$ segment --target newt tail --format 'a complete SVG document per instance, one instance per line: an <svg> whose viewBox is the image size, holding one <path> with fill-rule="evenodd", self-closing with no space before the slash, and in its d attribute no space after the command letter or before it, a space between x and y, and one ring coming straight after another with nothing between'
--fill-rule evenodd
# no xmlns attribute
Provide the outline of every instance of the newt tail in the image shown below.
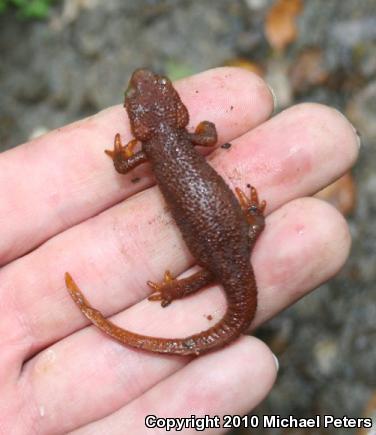
<svg viewBox="0 0 376 435"><path fill-rule="evenodd" d="M196 145L210 147L217 143L217 133L214 123L202 121L193 133L186 131L190 115L169 79L147 70L136 70L133 74L126 92L124 105L129 116L131 129L134 137L128 144L122 145L119 133L115 135L113 151L106 150L118 172L124 174L145 162L149 162L159 187L171 213L190 251L202 269L187 278L176 279L166 270L162 283L147 282L153 291L148 300L159 301L164 308L174 300L193 293L206 286L215 282L222 284L225 292L228 306L224 317L208 330L183 338L164 338L144 336L121 328L109 321L87 301L70 275L66 273L65 277L66 285L73 299L86 317L102 331L126 345L153 352L183 355L198 355L225 345L247 330L253 319L257 308L257 288L253 269L250 263L251 250L264 227L265 201L259 202L256 189L250 186L250 196L237 187L234 193L220 176L195 149ZM137 143L141 143L141 150L134 152Z"/></svg>
<svg viewBox="0 0 376 435"><path fill-rule="evenodd" d="M243 284L249 289L249 294L245 294L234 289L228 288L224 285L226 295L231 295L226 312L222 319L206 331L183 338L168 338L152 337L139 334L121 328L105 318L101 312L91 306L78 287L69 273L65 273L65 279L66 285L73 299L83 313L91 322L108 335L125 345L152 352L182 355L199 354L209 351L214 348L222 346L233 340L239 336L241 332L248 328L254 316L257 305L257 292L256 288L253 284L255 281L253 276L246 276L248 282Z"/></svg>

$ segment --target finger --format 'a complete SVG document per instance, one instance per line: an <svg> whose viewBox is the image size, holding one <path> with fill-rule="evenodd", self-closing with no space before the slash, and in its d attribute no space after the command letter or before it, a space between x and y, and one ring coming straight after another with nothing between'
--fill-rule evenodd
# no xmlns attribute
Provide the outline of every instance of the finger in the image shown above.
<svg viewBox="0 0 376 435"><path fill-rule="evenodd" d="M120 105L108 109L96 115L54 131L42 137L0 155L0 226L2 230L2 242L0 246L0 265L32 249L51 236L93 215L126 197L149 186L152 182L149 169L144 166L124 177L117 175L109 158L104 155L104 150L111 147L115 133L120 132L125 142L131 138L126 113ZM177 88L191 113L191 129L204 119L213 121L218 129L220 142L230 140L265 120L273 110L272 96L267 86L259 77L241 69L231 68L217 68L177 82Z"/></svg>
<svg viewBox="0 0 376 435"><path fill-rule="evenodd" d="M355 163L359 150L359 141L354 128L340 112L330 107L312 103L302 103L287 109L236 140L236 147L226 152L229 163L222 159L219 165L221 172L231 186L243 186L249 182L257 188L260 197L267 200L267 213L289 200L304 195L311 195L339 177ZM230 155L232 151L236 154L235 158Z"/></svg>
<svg viewBox="0 0 376 435"><path fill-rule="evenodd" d="M259 306L253 326L254 328L268 320L284 309L298 300L308 292L330 279L340 270L348 257L351 245L351 237L347 223L343 216L333 207L327 203L315 198L301 198L288 203L271 214L268 224L273 227L273 231L264 231L259 245L256 246L252 259L256 271L262 271L258 276L258 285L261 290L259 294ZM272 256L273 244L277 249ZM269 247L269 252L264 248L262 243Z"/></svg>
<svg viewBox="0 0 376 435"><path fill-rule="evenodd" d="M220 429L206 429L205 433L220 433L229 432L223 426L223 415L243 415L260 403L270 390L276 378L276 367L275 360L270 350L259 340L249 337L244 337L232 345L219 351L196 359L181 370L160 383L133 402L109 416L86 426L74 432L76 434L89 434L105 432L110 426L113 434L131 433L138 434L145 433L145 416L150 415L175 418L194 415L198 417L220 415ZM182 433L197 433L196 429L187 427ZM154 433L165 433L165 429L158 430L154 429Z"/></svg>
<svg viewBox="0 0 376 435"><path fill-rule="evenodd" d="M63 412L79 426L105 416L136 399L149 389L185 365L190 359L170 356L161 356L128 348L115 342L91 326L72 335L42 352L25 364L22 376L22 385L33 385L34 401L43 405L45 414L54 423ZM335 274L342 265L349 251L350 241L348 229L342 216L328 204L313 198L304 198L290 202L268 216L266 227L252 257L259 289L259 304L253 328L265 321ZM182 300L175 301L168 308L162 309L160 305L144 301L111 318L117 325L148 335L171 337L171 324L176 337L182 337L206 329L221 318L225 310L226 303L221 289L217 285ZM73 390L75 394L74 401L68 400ZM208 320L208 314L213 318ZM78 378L80 382L77 389Z"/></svg>
<svg viewBox="0 0 376 435"><path fill-rule="evenodd" d="M271 388L275 380L276 374L276 367L275 360L269 349L258 339L243 336L240 340L223 349L196 359L158 384L131 403L105 418L77 431L77 434L106 432L111 426L111 433L144 433L146 429L144 425L144 419L147 414L175 417L194 414L198 416L245 413L255 406L264 398ZM59 430L65 432L82 424L82 419L77 412L78 419L67 419L59 426ZM50 424L48 420L44 418L41 432L50 433L57 429L56 425ZM94 414L91 421L98 420L99 416Z"/></svg>

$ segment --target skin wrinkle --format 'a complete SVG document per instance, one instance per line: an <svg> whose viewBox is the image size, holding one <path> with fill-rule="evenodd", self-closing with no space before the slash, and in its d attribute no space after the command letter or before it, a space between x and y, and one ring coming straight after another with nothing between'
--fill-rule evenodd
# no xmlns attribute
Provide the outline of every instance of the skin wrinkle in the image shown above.
<svg viewBox="0 0 376 435"><path fill-rule="evenodd" d="M139 300L145 296L145 288L147 289L145 277L152 279L161 279L161 274L160 270L154 270L151 266L149 258L154 258L160 254L159 245L172 244L161 232L157 230L158 238L154 246L150 246L148 234L145 235L145 227L158 225L158 227L169 226L172 220L168 212L164 210L155 212L155 208L151 206L146 213L139 213L144 209L142 205L144 201L142 196L139 195L126 201L123 206L124 216L132 215L132 219L128 219L124 220L124 217L117 216L111 220L116 223L112 227L112 231L111 238L113 243L120 255L123 265L129 270L142 267L142 270L133 280L134 285L130 285L136 289L134 296ZM177 255L183 260L188 251L177 229L174 228L174 236L179 240L175 244L175 250L179 252ZM175 269L172 264L170 269L174 272ZM179 248L183 249L182 253ZM152 191L156 191L155 187Z"/></svg>
<svg viewBox="0 0 376 435"><path fill-rule="evenodd" d="M17 363L12 361L17 361L17 356L23 355L31 348L35 338L32 331L31 325L23 307L20 306L18 302L16 289L17 285L17 281L10 281L3 277L2 271L0 271L0 281L2 286L5 290L0 299L5 302L0 304L7 308L2 311L6 314L1 317L1 327L3 335L1 341L3 345L11 346L13 351L13 356L10 360L14 371L15 379L18 376L22 368L22 360ZM17 324L18 327L9 328L11 324ZM4 332L7 326L10 330L8 333ZM12 313L12 317L11 315L7 313Z"/></svg>

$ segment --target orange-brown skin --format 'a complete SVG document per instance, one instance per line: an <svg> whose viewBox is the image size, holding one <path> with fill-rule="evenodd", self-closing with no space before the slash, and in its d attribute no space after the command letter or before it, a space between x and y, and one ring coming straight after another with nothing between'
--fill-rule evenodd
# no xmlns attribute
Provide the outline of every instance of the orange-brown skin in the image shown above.
<svg viewBox="0 0 376 435"><path fill-rule="evenodd" d="M145 336L122 329L106 319L88 303L70 275L66 273L66 283L71 296L88 319L106 333L126 345L154 352L184 355L193 354L197 355L222 346L235 339L248 328L255 314L257 305L257 289L253 270L250 261L251 250L264 225L263 213L266 202L259 203L256 191L252 186L249 199L238 187L236 191L238 199L224 181L195 149L193 145L212 146L217 142L215 125L207 121L201 122L194 133L189 133L186 129L189 119L187 110L168 78L140 69L133 73L125 97L125 105L130 121L131 129L135 138L123 147L119 135L115 135L114 150L105 152L113 159L116 170L121 173L126 173L146 160L150 163L161 191L190 251L202 269L188 278L177 280L166 270L162 284L148 282L154 291L148 300L161 301L162 307L166 306L176 299L192 293L209 284L216 282L222 284L226 295L228 306L224 317L208 330L183 338L162 338ZM141 141L141 151L134 153L133 148Z"/></svg>

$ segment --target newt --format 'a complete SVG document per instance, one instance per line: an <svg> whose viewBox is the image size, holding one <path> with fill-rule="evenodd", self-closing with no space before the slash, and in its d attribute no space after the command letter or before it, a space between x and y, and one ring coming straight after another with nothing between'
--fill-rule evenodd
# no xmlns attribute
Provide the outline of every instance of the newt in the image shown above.
<svg viewBox="0 0 376 435"><path fill-rule="evenodd" d="M153 352L183 355L198 355L223 346L235 339L248 328L254 318L257 306L257 289L254 272L250 262L251 251L264 226L265 201L260 202L255 188L250 186L250 192L248 196L238 187L234 193L219 174L209 165L204 157L196 150L195 146L214 146L217 141L216 125L208 121L201 122L193 133L187 130L189 119L188 111L168 78L154 73L146 69L138 69L131 77L124 101L134 139L123 145L119 134L115 135L113 151L105 150L106 154L112 158L116 171L125 174L142 163L149 162L165 201L188 247L201 269L187 278L176 279L167 270L161 283L147 282L154 292L147 298L151 301L160 301L163 308L175 300L191 294L208 285L216 282L223 286L227 302L227 309L222 319L205 331L183 338L164 338L145 336L121 328L107 319L87 301L69 273L65 275L66 285L73 299L85 316L102 331L125 345ZM135 152L134 147L141 143L141 150Z"/></svg>

